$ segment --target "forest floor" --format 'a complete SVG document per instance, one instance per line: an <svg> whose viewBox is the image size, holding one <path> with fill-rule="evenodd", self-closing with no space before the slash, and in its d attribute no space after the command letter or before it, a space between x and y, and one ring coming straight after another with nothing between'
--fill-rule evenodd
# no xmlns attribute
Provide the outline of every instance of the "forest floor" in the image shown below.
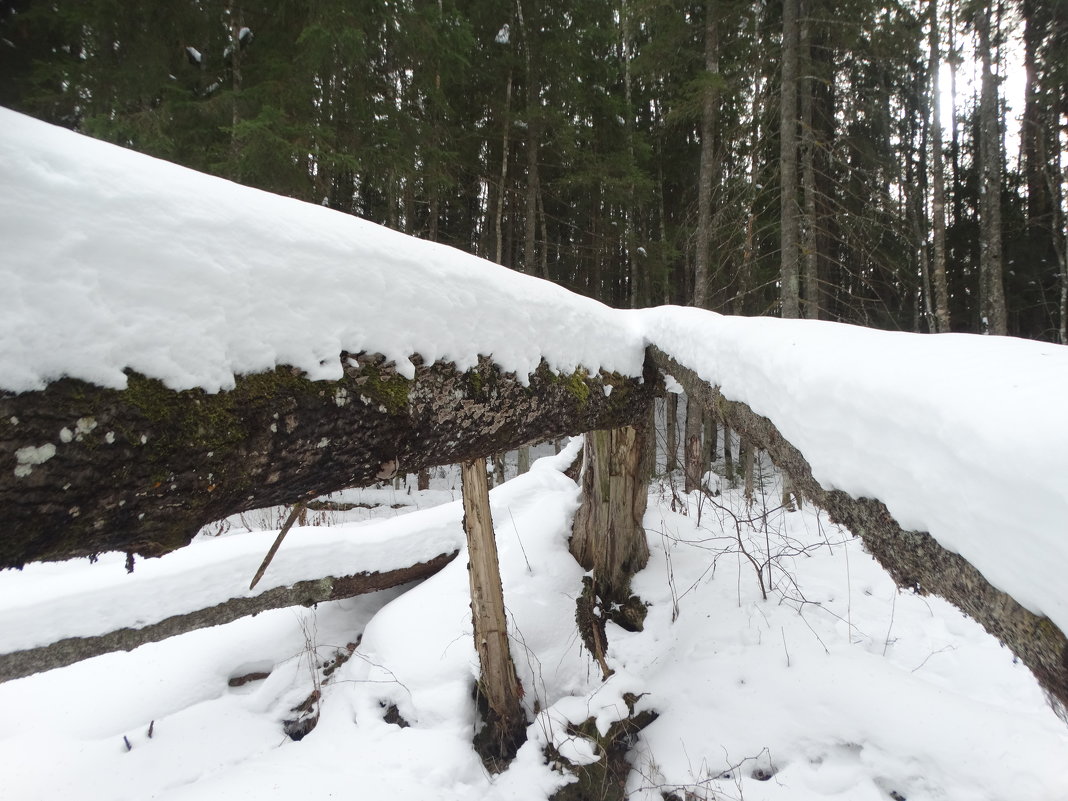
<svg viewBox="0 0 1068 801"><path fill-rule="evenodd" d="M1068 726L1055 716L1030 673L976 624L941 600L899 590L856 540L809 505L790 513L780 508L778 478L769 465L761 465L752 507L717 467L707 478L718 493L684 495L669 475L653 481L645 523L652 556L632 588L649 606L644 631L631 633L608 624L608 662L615 672L606 682L576 633L574 613L583 573L567 551L568 526L579 501L576 485L559 471L568 454L539 460L531 471L494 489L492 500L515 658L529 718L528 741L506 772L489 775L470 746L477 722L471 694L476 672L464 554L423 583L309 608L281 609L0 685L0 708L4 709L2 799L193 799L388 798L396 800L546 799L569 778L545 762L547 745L577 763L594 757L589 742L569 734L567 726L594 717L602 731L626 713L625 694L641 695L638 707L660 715L632 744L627 792L632 800L691 799L910 801L1063 800L1068 797ZM358 505L346 512L312 512L308 528L295 528L281 550L296 552L324 525L350 540L373 540L386 530L410 545L429 530L427 550L439 549L445 528L460 542L459 483L454 471L442 470L423 494L402 485L342 493L330 500ZM79 595L87 606L103 602L128 579L121 555L104 555L96 564L82 561L0 574L0 611L15 604L20 586L79 588L85 575L105 576ZM280 523L276 510L233 519L202 531L185 574L190 592L168 588L172 604L197 599L197 579L226 541L254 543L264 553ZM317 716L316 723L299 742L286 735L286 726ZM155 584L145 581L139 591L149 606ZM11 650L7 628L0 630L0 651ZM137 608L140 596L125 594L120 603Z"/></svg>

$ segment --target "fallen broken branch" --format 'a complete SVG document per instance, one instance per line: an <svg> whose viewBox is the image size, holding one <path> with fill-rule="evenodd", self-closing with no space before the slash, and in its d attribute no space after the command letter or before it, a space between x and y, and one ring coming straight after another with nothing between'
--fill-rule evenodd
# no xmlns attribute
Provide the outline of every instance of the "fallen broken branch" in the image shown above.
<svg viewBox="0 0 1068 801"><path fill-rule="evenodd" d="M128 651L143 645L202 628L228 623L243 617L272 609L294 606L311 606L318 603L352 597L398 586L434 575L455 558L458 552L454 551L407 567L381 572L367 572L346 576L301 581L289 586L276 587L250 597L234 598L208 608L173 616L141 628L125 628L98 636L67 638L48 645L0 655L0 682L66 666L78 661L116 651Z"/></svg>

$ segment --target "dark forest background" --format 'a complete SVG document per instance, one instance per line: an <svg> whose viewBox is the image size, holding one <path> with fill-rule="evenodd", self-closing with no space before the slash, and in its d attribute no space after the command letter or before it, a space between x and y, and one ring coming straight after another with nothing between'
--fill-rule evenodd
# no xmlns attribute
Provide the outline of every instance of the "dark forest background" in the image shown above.
<svg viewBox="0 0 1068 801"><path fill-rule="evenodd" d="M537 275L613 305L694 304L725 313L816 317L890 329L1003 333L1066 343L1065 197L1068 131L1068 3L1063 0L905 0L875 4L861 0L611 0L278 0L0 0L0 105L205 172L343 211ZM1006 77L1022 72L1023 95L1008 108Z"/></svg>

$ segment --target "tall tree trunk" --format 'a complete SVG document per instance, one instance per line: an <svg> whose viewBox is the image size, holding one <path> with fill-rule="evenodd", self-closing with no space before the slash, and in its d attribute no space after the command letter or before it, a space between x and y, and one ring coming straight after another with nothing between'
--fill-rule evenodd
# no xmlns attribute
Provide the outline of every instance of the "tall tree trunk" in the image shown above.
<svg viewBox="0 0 1068 801"><path fill-rule="evenodd" d="M992 65L991 21L993 0L987 0L976 13L975 24L982 61L982 75L980 105L980 161L981 175L980 198L980 303L982 332L997 335L1007 335L1007 317L1002 264L1002 231L1001 208L1002 161L1000 129L998 114L998 88Z"/></svg>
<svg viewBox="0 0 1068 801"><path fill-rule="evenodd" d="M240 139L237 133L239 124L241 120L239 100L241 95L243 78L242 71L241 31L244 26L242 5L239 3L230 8L230 31L231 85L232 92L231 99L231 172L234 179L239 180L241 176L240 163L241 150Z"/></svg>
<svg viewBox="0 0 1068 801"><path fill-rule="evenodd" d="M781 317L786 318L798 318L800 314L799 287L799 212L797 202L797 163L798 149L797 145L798 49L799 28L798 19L799 0L783 0L781 112L780 119L780 168L781 254L780 283Z"/></svg>
<svg viewBox="0 0 1068 801"><path fill-rule="evenodd" d="M802 186L804 205L803 243L802 241L804 302L801 307L807 319L819 319L819 290L818 267L819 259L817 239L818 225L816 191L815 154L817 144L815 136L813 108L816 77L814 73L811 30L812 26L811 11L812 0L807 0L804 17L800 20L801 52L807 66L805 79L801 87L801 109L802 123L801 136Z"/></svg>
<svg viewBox="0 0 1068 801"><path fill-rule="evenodd" d="M712 229L712 199L716 169L715 135L717 118L719 67L718 20L718 0L705 0L705 56L706 84L702 91L701 142L698 195L698 216L693 297L693 306L707 309L709 288Z"/></svg>
<svg viewBox="0 0 1068 801"><path fill-rule="evenodd" d="M499 264L503 264L504 247L503 232L503 221L507 192L508 166L510 154L510 127L511 104L513 85L513 77L510 69L507 78L501 137L502 146L498 188L496 196L496 208L494 218L495 246L494 255L494 261Z"/></svg>
<svg viewBox="0 0 1068 801"><path fill-rule="evenodd" d="M478 692L485 705L485 727L478 736L477 742L484 759L495 764L509 760L514 756L525 735L525 716L521 703L522 691L510 652L498 556L490 510L486 463L484 459L461 462L463 522L468 544L472 618L475 644L480 666Z"/></svg>
<svg viewBox="0 0 1068 801"><path fill-rule="evenodd" d="M933 255L932 274L934 289L934 306L935 330L940 333L950 332L950 320L946 263L946 238L945 183L942 144L940 81L939 74L940 69L938 21L938 0L930 0L930 55L929 68L931 79L931 141L929 150L932 169L932 203Z"/></svg>

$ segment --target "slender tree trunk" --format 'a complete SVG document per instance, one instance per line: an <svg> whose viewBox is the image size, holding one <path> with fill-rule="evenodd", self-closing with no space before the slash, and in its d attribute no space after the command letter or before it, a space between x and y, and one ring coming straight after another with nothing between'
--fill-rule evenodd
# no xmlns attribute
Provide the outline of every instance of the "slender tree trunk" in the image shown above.
<svg viewBox="0 0 1068 801"><path fill-rule="evenodd" d="M241 95L243 79L242 70L241 31L244 26L242 5L239 3L230 8L231 87L232 91L231 102L231 166L232 174L235 179L240 179L240 164L241 148L238 127L241 120L239 100Z"/></svg>
<svg viewBox="0 0 1068 801"><path fill-rule="evenodd" d="M811 28L812 24L810 7L813 0L807 0L805 14L800 23L801 51L807 66L807 75L801 87L802 128L801 133L802 181L805 220L802 232L804 302L801 308L807 319L819 319L819 296L817 231L818 227L816 191L815 158L816 144L813 114L815 79L813 65Z"/></svg>
<svg viewBox="0 0 1068 801"><path fill-rule="evenodd" d="M798 72L798 0L783 0L781 112L780 120L781 224L781 260L780 279L781 317L786 318L798 318L800 314L799 287L799 212L797 204L797 124Z"/></svg>
<svg viewBox="0 0 1068 801"><path fill-rule="evenodd" d="M740 459L742 463L742 468L744 472L744 496L747 507L752 508L754 501L754 479L755 447L746 439L740 436Z"/></svg>
<svg viewBox="0 0 1068 801"><path fill-rule="evenodd" d="M951 135L950 150L952 169L953 222L959 224L963 216L963 195L961 191L960 174L960 129L958 116L956 112L958 91L957 84L958 55L956 41L956 19L954 13L954 0L948 0L947 5L948 18L947 22L950 65L950 96L952 112L951 117Z"/></svg>
<svg viewBox="0 0 1068 801"><path fill-rule="evenodd" d="M502 128L502 149L499 185L496 197L496 207L494 219L495 243L494 260L499 264L503 264L504 245L503 234L503 221L507 192L508 166L510 154L510 121L513 78L510 70L507 79Z"/></svg>
<svg viewBox="0 0 1068 801"><path fill-rule="evenodd" d="M724 472L724 474L729 486L734 486L735 482L735 474L733 452L731 429L725 423L723 431Z"/></svg>
<svg viewBox="0 0 1068 801"><path fill-rule="evenodd" d="M678 468L678 434L677 429L678 393L668 392L665 401L665 408L666 422L665 427L666 433L665 437L666 441L665 472L670 474Z"/></svg>
<svg viewBox="0 0 1068 801"><path fill-rule="evenodd" d="M521 703L522 691L510 652L504 601L497 550L491 516L486 464L484 458L461 463L463 522L468 544L472 618L475 644L480 664L479 693L486 706L485 727L478 739L480 753L494 762L507 761L513 757L525 735L525 716Z"/></svg>
<svg viewBox="0 0 1068 801"><path fill-rule="evenodd" d="M707 83L703 90L701 126L701 143L698 194L698 219L693 296L693 306L707 309L709 288L712 229L712 200L716 169L715 136L718 106L719 56L718 31L718 0L705 0L705 66Z"/></svg>
<svg viewBox="0 0 1068 801"><path fill-rule="evenodd" d="M998 89L992 65L991 10L992 0L988 0L976 13L975 22L982 62L982 77L980 103L980 161L981 175L980 198L980 303L982 332L997 335L1007 334L1007 317L1002 264L1002 232L1001 209L1002 161L1000 131L998 115Z"/></svg>
<svg viewBox="0 0 1068 801"><path fill-rule="evenodd" d="M702 418L702 406L688 398L686 410L684 467L685 475L685 482L684 486L686 493L700 488L703 475L701 460L702 450L701 438L703 425Z"/></svg>
<svg viewBox="0 0 1068 801"><path fill-rule="evenodd" d="M933 256L932 274L934 289L934 306L935 330L940 333L950 332L950 320L946 263L946 238L945 183L942 144L940 81L939 74L940 70L938 20L938 0L930 0L930 58L929 67L931 79L931 141L929 150L932 166L932 202Z"/></svg>

